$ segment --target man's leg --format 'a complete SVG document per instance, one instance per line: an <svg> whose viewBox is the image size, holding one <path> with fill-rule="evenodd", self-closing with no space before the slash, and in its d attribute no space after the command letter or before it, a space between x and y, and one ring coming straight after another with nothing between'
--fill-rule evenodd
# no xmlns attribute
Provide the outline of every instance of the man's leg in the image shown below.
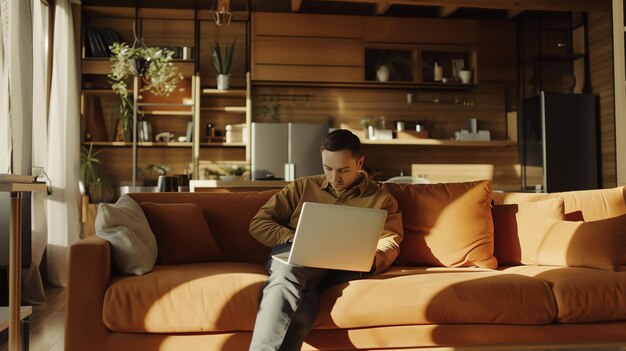
<svg viewBox="0 0 626 351"><path fill-rule="evenodd" d="M289 265L271 258L268 262L270 275L264 289L255 324L250 350L299 350L304 338L308 333L315 318L317 311L320 284L328 272L327 270ZM278 247L276 249L285 249L289 247Z"/></svg>

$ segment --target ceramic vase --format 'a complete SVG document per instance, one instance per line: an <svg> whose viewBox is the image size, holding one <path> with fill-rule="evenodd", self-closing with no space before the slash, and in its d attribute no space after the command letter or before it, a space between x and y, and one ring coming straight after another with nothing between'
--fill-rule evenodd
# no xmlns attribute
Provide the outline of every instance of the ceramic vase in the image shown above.
<svg viewBox="0 0 626 351"><path fill-rule="evenodd" d="M220 90L227 90L229 87L230 74L220 74L218 75L217 76L217 89Z"/></svg>
<svg viewBox="0 0 626 351"><path fill-rule="evenodd" d="M389 80L390 72L389 68L385 65L382 65L377 69L376 74L378 81L385 82L386 82Z"/></svg>

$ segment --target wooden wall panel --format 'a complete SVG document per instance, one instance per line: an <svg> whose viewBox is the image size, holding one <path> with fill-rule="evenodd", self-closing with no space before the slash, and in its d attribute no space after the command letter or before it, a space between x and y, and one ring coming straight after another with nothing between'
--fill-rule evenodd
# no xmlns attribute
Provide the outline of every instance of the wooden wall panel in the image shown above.
<svg viewBox="0 0 626 351"><path fill-rule="evenodd" d="M368 17L363 17L363 40L367 42L398 43L420 43L424 44L428 43L439 44L476 44L478 37L477 20L412 18Z"/></svg>
<svg viewBox="0 0 626 351"><path fill-rule="evenodd" d="M306 65L335 66L348 66L359 67L363 65L363 47L361 41L350 39L303 38L283 37L256 37L252 48L256 64L284 64L288 65L296 63Z"/></svg>
<svg viewBox="0 0 626 351"><path fill-rule="evenodd" d="M362 17L354 16L324 15L306 14L280 13L270 13L254 12L252 16L253 34L264 36L284 36L307 37L330 38L343 38L360 39L362 36Z"/></svg>
<svg viewBox="0 0 626 351"><path fill-rule="evenodd" d="M507 21L503 20L501 21L478 21L478 66L480 69L480 82L495 81L504 81L516 83L517 79L517 54L516 23L511 20Z"/></svg>
<svg viewBox="0 0 626 351"><path fill-rule="evenodd" d="M601 184L603 188L613 187L617 185L615 142L615 123L613 77L612 21L610 12L591 12L588 17L589 27L588 36L589 42L590 77L592 90L599 98L599 118L601 153Z"/></svg>

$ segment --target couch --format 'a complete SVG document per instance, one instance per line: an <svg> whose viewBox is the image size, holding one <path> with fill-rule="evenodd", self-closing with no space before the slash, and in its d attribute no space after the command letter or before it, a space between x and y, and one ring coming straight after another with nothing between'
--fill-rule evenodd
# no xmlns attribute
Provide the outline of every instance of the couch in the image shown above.
<svg viewBox="0 0 626 351"><path fill-rule="evenodd" d="M544 253L529 254L519 238L525 230L539 230L540 218L559 206L564 220L580 225L617 217L618 244L603 249L623 255L626 247L623 216L626 212L623 188L567 192L557 194L491 193L490 183L473 183L462 187L458 196L452 196L448 185L383 184L398 200L403 213L405 236L398 259L385 273L367 279L348 282L323 292L317 319L303 349L310 350L389 349L439 347L507 347L532 348L577 345L626 345L626 267L623 260L614 267L607 267L603 255L578 258L569 255L565 258L559 256L559 240ZM220 255L205 259L199 256L196 239L187 238L200 229L178 211L155 212L152 219L178 224L180 229L168 243L159 245L156 266L141 276L120 274L112 259L111 243L96 236L89 237L71 246L65 342L67 351L102 350L247 350L263 285L267 275L263 265L270 250L253 239L247 231L250 219L275 191L242 193L136 193L129 196L147 210L146 204L158 205L193 204L200 208ZM423 223L455 214L447 210L457 205L478 206L494 241L469 248L491 250L499 262L495 270L452 258L451 251L439 257L437 242L419 239L420 230L434 232L438 224ZM461 221L452 226L450 218L441 225L449 232L472 227L474 212L461 208ZM464 191L478 185L486 198L466 204L458 201ZM463 239L452 237L444 249L456 248ZM547 218L551 228L574 225ZM527 205L526 218L517 216ZM196 262L183 262L193 256ZM168 225L161 224L155 233Z"/></svg>

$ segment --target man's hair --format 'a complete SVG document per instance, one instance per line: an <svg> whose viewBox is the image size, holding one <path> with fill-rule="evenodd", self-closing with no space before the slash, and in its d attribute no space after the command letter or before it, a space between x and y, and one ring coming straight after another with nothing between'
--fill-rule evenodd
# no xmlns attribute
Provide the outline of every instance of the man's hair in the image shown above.
<svg viewBox="0 0 626 351"><path fill-rule="evenodd" d="M361 147L360 139L350 131L345 129L337 129L328 134L322 141L320 148L322 152L325 150L329 151L333 151L350 150L354 158L360 156L360 145Z"/></svg>

